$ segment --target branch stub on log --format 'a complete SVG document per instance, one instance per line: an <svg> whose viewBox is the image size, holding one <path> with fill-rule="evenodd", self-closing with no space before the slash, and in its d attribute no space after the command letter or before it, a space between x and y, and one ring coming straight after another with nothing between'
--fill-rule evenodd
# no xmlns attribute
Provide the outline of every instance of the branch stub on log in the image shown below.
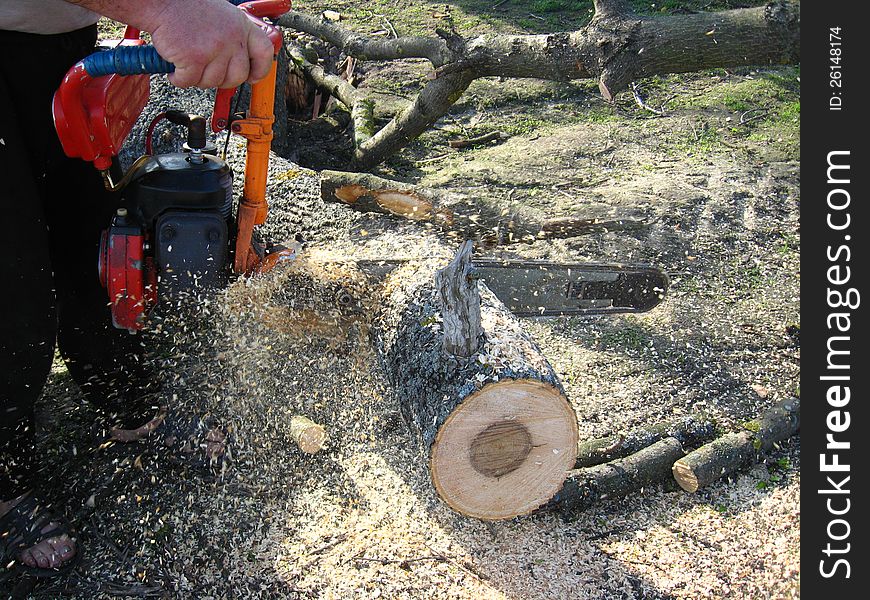
<svg viewBox="0 0 870 600"><path fill-rule="evenodd" d="M469 357L477 351L482 330L481 325L480 298L477 278L473 276L473 267L471 260L474 242L466 241L462 245L456 255L447 267L436 272L435 279L443 321L443 349L450 355Z"/></svg>

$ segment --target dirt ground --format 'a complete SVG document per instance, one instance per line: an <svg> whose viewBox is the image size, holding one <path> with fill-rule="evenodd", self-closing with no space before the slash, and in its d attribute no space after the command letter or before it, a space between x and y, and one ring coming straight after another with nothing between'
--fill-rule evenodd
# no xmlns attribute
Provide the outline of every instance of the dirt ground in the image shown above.
<svg viewBox="0 0 870 600"><path fill-rule="evenodd" d="M201 449L186 454L162 435L135 445L106 444L105 420L81 396L59 359L40 403L39 450L45 457L42 486L78 527L84 558L72 576L36 586L34 598L352 598L659 599L799 597L800 439L784 442L767 460L691 495L666 484L629 498L609 499L582 513L534 515L496 523L460 517L440 502L429 481L424 451L403 420L362 321L341 323L342 335L301 335L280 317L293 292L288 270L258 280L238 281L218 297L199 301L186 321L167 317L160 341L163 389L154 402L172 405L171 420L216 421L231 431L231 458L218 465L205 464ZM672 276L666 301L648 314L523 320L558 373L577 415L581 439L611 434L699 410L716 415L728 430L777 401L799 394L799 69L790 67L707 72L638 82L646 103L665 114L653 114L624 92L612 107L601 100L593 83L479 80L435 128L382 167L379 174L470 194L480 202L551 216L574 215L639 219L641 228L489 248L486 255L561 260L657 264ZM349 257L421 256L444 235L416 224L360 213L320 201L317 174L327 150L305 146L302 134L290 158L273 157L269 192L272 214L262 234L271 240L304 239L311 251ZM548 27L575 18L565 3L513 3L496 19L472 3L422 4L424 17L451 10L468 31ZM425 65L362 65L361 85L381 90L383 112L414 91ZM428 27L428 20L400 16L405 3L374 3L369 14L348 13L347 25L369 32L379 27ZM301 412L328 427L327 448L314 456L301 453L288 438L289 418ZM175 91L156 81L156 98L208 113L207 94ZM465 150L449 149L447 139L495 130L509 134L501 144ZM316 124L340 145L341 113L333 112ZM240 183L243 149L231 143L230 158ZM330 3L343 12L354 3Z"/></svg>

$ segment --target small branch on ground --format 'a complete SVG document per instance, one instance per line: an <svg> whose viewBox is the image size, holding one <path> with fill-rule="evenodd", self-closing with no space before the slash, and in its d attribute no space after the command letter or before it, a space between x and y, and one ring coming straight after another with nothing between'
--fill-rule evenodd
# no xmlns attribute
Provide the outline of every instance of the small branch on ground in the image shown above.
<svg viewBox="0 0 870 600"><path fill-rule="evenodd" d="M633 96L637 105L641 108L650 112L658 116L664 116L665 114L664 110L658 110L653 108L647 104L641 95L639 88L636 82L632 82L631 87Z"/></svg>
<svg viewBox="0 0 870 600"><path fill-rule="evenodd" d="M673 475L680 487L689 492L693 492L733 472L747 464L760 453L769 452L777 443L789 438L799 431L800 423L800 400L794 398L779 403L763 413L756 419L745 423L742 431L725 435L681 458L673 466Z"/></svg>
<svg viewBox="0 0 870 600"><path fill-rule="evenodd" d="M693 447L712 438L715 433L716 424L713 419L704 415L694 414L667 420L651 426L639 428L624 434L620 434L583 441L579 443L575 468L589 467L625 457L651 445L665 437L673 437L687 447Z"/></svg>
<svg viewBox="0 0 870 600"><path fill-rule="evenodd" d="M492 141L507 139L508 135L503 132L499 131L494 131L477 137L449 140L448 144L451 148L460 149L481 145L485 144Z"/></svg>

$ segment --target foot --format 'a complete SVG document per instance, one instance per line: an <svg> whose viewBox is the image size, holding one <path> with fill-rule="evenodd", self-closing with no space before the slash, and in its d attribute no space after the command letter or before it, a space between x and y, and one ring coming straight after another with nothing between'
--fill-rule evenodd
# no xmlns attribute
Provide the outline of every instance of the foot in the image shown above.
<svg viewBox="0 0 870 600"><path fill-rule="evenodd" d="M189 423L180 420L176 417L172 422L166 421L168 410L167 406L161 406L154 418L138 428L130 429L112 428L110 432L110 439L115 442L130 443L147 438L165 422L168 424L163 427L163 443L168 447L179 445L182 452L193 453L199 449L204 450L205 456L211 466L219 462L227 451L227 434L219 426L196 419Z"/></svg>
<svg viewBox="0 0 870 600"><path fill-rule="evenodd" d="M147 437L162 424L167 414L167 407L161 406L155 417L140 427L133 429L123 429L116 427L112 428L110 432L110 438L114 441L124 443L128 443L141 440Z"/></svg>
<svg viewBox="0 0 870 600"><path fill-rule="evenodd" d="M12 528L12 524L6 525L4 519L10 512L29 496L29 492L14 499L0 503L0 530L0 540L10 544L10 559L19 561L24 565L31 568L50 569L58 569L69 563L76 556L76 545L72 538L66 533L42 539L31 545L16 551L14 547L17 538L21 536L21 532ZM46 534L61 527L60 523L50 521L40 528L40 534Z"/></svg>

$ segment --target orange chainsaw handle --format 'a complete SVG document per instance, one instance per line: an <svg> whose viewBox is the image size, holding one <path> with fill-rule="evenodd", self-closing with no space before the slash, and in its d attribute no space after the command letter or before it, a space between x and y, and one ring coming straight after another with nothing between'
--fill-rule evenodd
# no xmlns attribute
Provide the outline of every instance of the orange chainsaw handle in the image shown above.
<svg viewBox="0 0 870 600"><path fill-rule="evenodd" d="M283 42L282 34L277 28L269 26L258 20L264 18L277 19L291 9L291 0L253 0L238 5L240 9L255 20L263 29L272 42L275 49L276 56L280 50ZM218 133L226 129L229 122L231 102L238 88L225 88L217 90L211 124L212 132Z"/></svg>
<svg viewBox="0 0 870 600"><path fill-rule="evenodd" d="M258 270L264 260L252 244L253 228L264 223L268 212L266 197L266 185L268 174L269 154L273 137L274 105L276 87L277 57L284 40L279 29L261 22L258 17L277 17L289 10L290 0L257 0L241 4L240 8L250 17L262 25L275 46L273 61L267 76L251 86L251 97L249 109L244 118L233 121L230 127L231 132L247 138L247 146L243 194L238 206L236 246L233 270L238 274L250 274ZM235 90L219 90L212 125L222 117L218 113L218 100L226 102L226 119L229 120L229 101Z"/></svg>

